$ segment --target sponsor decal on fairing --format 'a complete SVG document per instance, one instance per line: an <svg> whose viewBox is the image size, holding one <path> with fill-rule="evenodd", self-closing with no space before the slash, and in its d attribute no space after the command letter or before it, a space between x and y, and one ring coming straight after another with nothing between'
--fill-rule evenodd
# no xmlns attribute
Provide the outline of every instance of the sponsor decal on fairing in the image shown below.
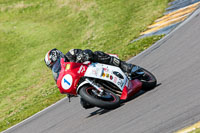
<svg viewBox="0 0 200 133"><path fill-rule="evenodd" d="M87 69L85 75L83 76L90 77L98 79L101 79L109 81L113 83L117 86L122 90L123 90L124 86L125 85L127 80L125 79L127 79L125 75L121 69L117 67L109 65L97 63L92 63Z"/></svg>

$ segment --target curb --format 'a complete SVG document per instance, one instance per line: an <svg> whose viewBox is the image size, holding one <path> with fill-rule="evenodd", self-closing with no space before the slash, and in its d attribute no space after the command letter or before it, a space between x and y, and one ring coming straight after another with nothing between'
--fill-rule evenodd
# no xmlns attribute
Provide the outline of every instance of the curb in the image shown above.
<svg viewBox="0 0 200 133"><path fill-rule="evenodd" d="M199 128L200 128L200 121L198 122L197 123L193 125L180 130L174 133L188 133L193 131Z"/></svg>

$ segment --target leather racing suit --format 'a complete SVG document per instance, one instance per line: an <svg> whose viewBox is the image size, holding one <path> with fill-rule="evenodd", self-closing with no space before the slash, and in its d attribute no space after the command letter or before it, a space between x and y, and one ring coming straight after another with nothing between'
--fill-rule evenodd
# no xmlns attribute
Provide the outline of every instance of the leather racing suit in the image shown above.
<svg viewBox="0 0 200 133"><path fill-rule="evenodd" d="M53 75L55 80L57 80L58 76L59 76L59 72L61 68L60 65L60 58L65 58L65 62L74 62L81 63L87 61L96 62L111 65L119 67L126 73L131 73L131 71L134 65L133 64L129 64L124 61L122 61L119 59L113 56L111 56L101 51L97 51L93 52L92 51L88 49L84 50L78 49L71 49L70 51L65 54L65 55L61 53L60 56L60 57L56 62L52 68Z"/></svg>
<svg viewBox="0 0 200 133"><path fill-rule="evenodd" d="M93 52L92 51L88 49L84 50L78 49L71 49L70 51L65 54L66 61L82 63L82 62L87 61L95 62L111 65L119 67L125 72L128 73L130 73L132 68L133 68L134 65L133 64L129 64L124 61L122 61L119 59L113 56L111 56L101 51L97 51Z"/></svg>

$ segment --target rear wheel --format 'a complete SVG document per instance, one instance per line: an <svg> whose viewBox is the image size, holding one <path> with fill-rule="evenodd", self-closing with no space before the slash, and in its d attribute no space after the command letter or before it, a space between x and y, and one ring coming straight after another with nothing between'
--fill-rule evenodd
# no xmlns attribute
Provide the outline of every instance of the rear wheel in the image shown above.
<svg viewBox="0 0 200 133"><path fill-rule="evenodd" d="M79 93L81 97L82 98L87 102L92 105L105 109L113 109L119 106L120 104L120 100L119 96L116 95L116 94L109 90L105 89L104 90L103 94L101 95L97 95L99 94L95 88L89 85L83 85L85 86L81 87Z"/></svg>
<svg viewBox="0 0 200 133"><path fill-rule="evenodd" d="M157 81L154 75L145 69L143 68L140 69L145 73L143 74L145 75L141 76L140 80L142 83L142 89L146 91L153 89L155 86L156 88L157 82Z"/></svg>

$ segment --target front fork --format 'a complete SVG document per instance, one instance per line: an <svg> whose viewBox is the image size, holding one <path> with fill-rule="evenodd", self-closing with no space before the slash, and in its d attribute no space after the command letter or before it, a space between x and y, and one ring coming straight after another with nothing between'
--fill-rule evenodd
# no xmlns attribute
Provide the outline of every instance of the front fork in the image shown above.
<svg viewBox="0 0 200 133"><path fill-rule="evenodd" d="M97 84L93 81L87 78L85 80L96 89L99 93L95 92L93 92L97 94L95 95L102 96L104 92L105 91L101 88L103 87Z"/></svg>

